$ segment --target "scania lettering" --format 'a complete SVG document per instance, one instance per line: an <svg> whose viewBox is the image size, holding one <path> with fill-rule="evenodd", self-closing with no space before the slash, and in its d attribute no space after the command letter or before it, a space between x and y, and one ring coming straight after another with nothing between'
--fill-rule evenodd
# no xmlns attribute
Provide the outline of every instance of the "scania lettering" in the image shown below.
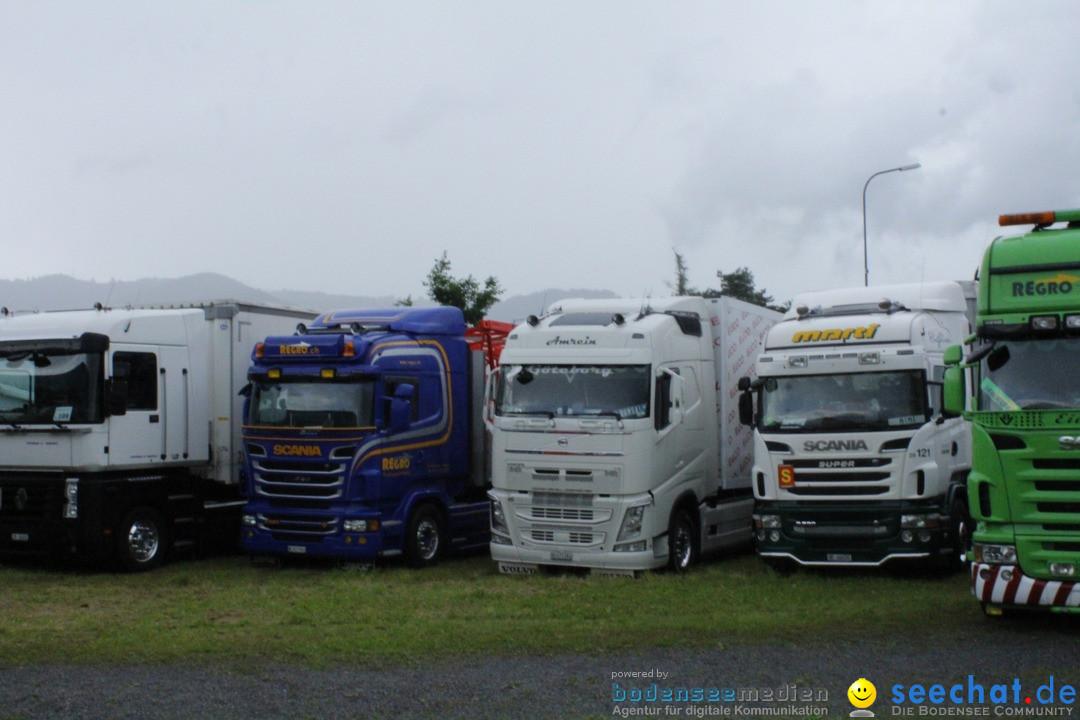
<svg viewBox="0 0 1080 720"><path fill-rule="evenodd" d="M973 427L973 467L967 484L975 526L972 571L973 593L987 614L998 615L1007 609L1023 607L1075 612L1080 610L1080 407L1080 293L1074 292L1080 285L1080 210L1000 216L1001 226L1035 225L1026 235L998 237L986 248L981 262L976 333L966 361L962 362L963 347L951 347L945 393L950 410L965 412Z"/></svg>
<svg viewBox="0 0 1080 720"><path fill-rule="evenodd" d="M749 522L753 502L749 487L751 433L736 422L737 378L750 371L764 333L780 314L729 298L710 300L686 297L657 300L567 300L516 328L508 338L494 395L491 553L501 572L529 574L544 566L589 568L596 575L630 574L667 565L684 571L703 553L750 541ZM566 342L566 338L588 338L588 344Z"/></svg>
<svg viewBox="0 0 1080 720"><path fill-rule="evenodd" d="M486 433L482 418L485 367L492 367L509 325L487 322L468 334L460 309L443 307L358 310L325 313L290 337L270 337L255 346L250 371L250 402L243 436L248 480L242 543L256 562L292 555L360 563L403 554L413 565L431 565L450 549L482 548L488 541L488 479L484 459Z"/></svg>
<svg viewBox="0 0 1080 720"><path fill-rule="evenodd" d="M235 548L239 532L240 508L242 400L238 393L244 385L252 345L268 333L285 332L301 320L310 320L314 313L224 301L180 308L118 309L12 314L0 318L0 515L0 554L59 553L90 561L115 558L131 570L156 568L173 550L218 544Z"/></svg>
<svg viewBox="0 0 1080 720"><path fill-rule="evenodd" d="M964 480L970 465L970 436L963 419L942 414L941 388L944 348L968 335L974 306L974 283L939 282L815 292L797 296L783 321L772 327L756 366L758 380L743 379L740 417L754 428L755 543L760 555L774 565L878 565L895 560L932 561L959 566L969 526Z"/></svg>
<svg viewBox="0 0 1080 720"><path fill-rule="evenodd" d="M864 451L868 450L865 440L818 440L803 442L804 450L808 452L835 451L851 451L860 450Z"/></svg>

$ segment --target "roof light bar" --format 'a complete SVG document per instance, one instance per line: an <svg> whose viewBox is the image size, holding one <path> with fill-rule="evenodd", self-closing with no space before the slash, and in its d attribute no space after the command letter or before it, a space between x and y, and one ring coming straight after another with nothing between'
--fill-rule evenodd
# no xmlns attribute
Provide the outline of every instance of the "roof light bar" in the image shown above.
<svg viewBox="0 0 1080 720"><path fill-rule="evenodd" d="M1080 210L1066 210L1064 211L1051 211L1028 213L1004 214L999 216L999 226L1024 225L1030 224L1039 225L1048 225L1058 222L1080 222Z"/></svg>

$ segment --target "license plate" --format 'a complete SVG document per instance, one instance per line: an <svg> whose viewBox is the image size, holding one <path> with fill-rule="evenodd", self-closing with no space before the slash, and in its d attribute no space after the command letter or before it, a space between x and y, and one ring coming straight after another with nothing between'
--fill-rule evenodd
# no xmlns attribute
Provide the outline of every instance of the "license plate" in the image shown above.
<svg viewBox="0 0 1080 720"><path fill-rule="evenodd" d="M549 558L553 561L564 561L568 562L573 560L573 553L569 551L552 551Z"/></svg>
<svg viewBox="0 0 1080 720"><path fill-rule="evenodd" d="M287 552L293 554L305 554L307 550L306 546L290 545L287 548Z"/></svg>
<svg viewBox="0 0 1080 720"><path fill-rule="evenodd" d="M29 534L25 533L12 533L11 537L12 541L19 542L29 542L30 538Z"/></svg>
<svg viewBox="0 0 1080 720"><path fill-rule="evenodd" d="M827 555L827 562L851 562L853 558L851 554L832 553Z"/></svg>

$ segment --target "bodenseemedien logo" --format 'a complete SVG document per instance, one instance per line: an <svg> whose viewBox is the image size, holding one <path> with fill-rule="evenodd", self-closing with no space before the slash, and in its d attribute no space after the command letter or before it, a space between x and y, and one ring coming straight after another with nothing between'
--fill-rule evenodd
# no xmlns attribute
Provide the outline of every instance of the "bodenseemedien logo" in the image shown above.
<svg viewBox="0 0 1080 720"><path fill-rule="evenodd" d="M873 704L876 699L876 687L868 680L864 678L860 678L853 683L849 688L847 694L849 701L857 709L850 713L850 717L874 717L874 713L867 709Z"/></svg>

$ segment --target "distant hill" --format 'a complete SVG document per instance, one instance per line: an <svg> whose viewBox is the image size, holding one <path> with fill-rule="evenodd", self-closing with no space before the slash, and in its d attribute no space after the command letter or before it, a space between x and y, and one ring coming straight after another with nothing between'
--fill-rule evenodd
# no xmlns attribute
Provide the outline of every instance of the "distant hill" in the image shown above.
<svg viewBox="0 0 1080 720"><path fill-rule="evenodd" d="M308 291L279 290L271 291L256 289L221 274L207 272L176 278L150 278L131 281L98 282L81 280L65 275L52 275L26 280L0 280L0 305L11 310L50 310L92 308L96 302L113 307L182 304L209 300L232 299L253 303L279 305L316 311L347 308L392 306L398 298L354 296ZM513 322L522 320L530 314L540 314L547 305L568 297L602 298L616 296L609 291L553 289L530 294L509 297L495 304L487 316L492 319ZM430 301L424 298L416 301L416 305L431 305Z"/></svg>

